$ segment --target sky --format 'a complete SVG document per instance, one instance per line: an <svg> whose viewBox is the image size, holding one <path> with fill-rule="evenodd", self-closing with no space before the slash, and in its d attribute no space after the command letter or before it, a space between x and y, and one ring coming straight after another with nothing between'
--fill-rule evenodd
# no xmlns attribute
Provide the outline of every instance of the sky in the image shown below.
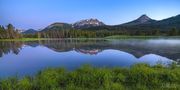
<svg viewBox="0 0 180 90"><path fill-rule="evenodd" d="M112 25L120 24L128 22L133 20L139 17L143 14L145 14L151 18L153 19L160 20L180 14L180 0L0 0L0 25L4 25L5 26L10 23L14 25L16 28L21 29L31 29L29 28L38 29L42 29L51 24L55 22L59 22L72 23L83 19L96 18L99 20L104 22L105 24Z"/></svg>

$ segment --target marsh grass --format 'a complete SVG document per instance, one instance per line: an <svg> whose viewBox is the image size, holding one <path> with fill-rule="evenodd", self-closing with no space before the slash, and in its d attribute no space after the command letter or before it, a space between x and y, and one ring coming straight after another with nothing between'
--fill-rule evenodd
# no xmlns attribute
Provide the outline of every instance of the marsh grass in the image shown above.
<svg viewBox="0 0 180 90"><path fill-rule="evenodd" d="M49 68L41 71L36 75L33 77L29 77L27 76L20 79L16 78L10 78L3 80L1 78L0 85L0 89L3 90L132 90L130 89L137 90L145 90L149 89L150 90L169 89L178 90L180 87L180 67L174 64L168 67L165 67L161 65L152 66L145 64L137 64L129 68L97 68L86 65L80 68L73 71L68 71L62 68Z"/></svg>
<svg viewBox="0 0 180 90"><path fill-rule="evenodd" d="M166 39L173 38L180 38L180 36L135 36L121 35L115 35L111 36L108 36L104 38L107 39L152 39L165 38L165 39L168 38Z"/></svg>

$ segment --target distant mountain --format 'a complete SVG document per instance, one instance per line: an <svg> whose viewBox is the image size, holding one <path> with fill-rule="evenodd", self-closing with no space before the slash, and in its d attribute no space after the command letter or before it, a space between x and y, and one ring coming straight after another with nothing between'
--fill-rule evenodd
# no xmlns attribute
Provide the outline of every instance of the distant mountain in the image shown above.
<svg viewBox="0 0 180 90"><path fill-rule="evenodd" d="M157 21L150 18L146 15L142 15L142 16L135 20L124 24L112 26L113 27L109 27L111 31L112 30L130 30L132 33L132 29L134 31L145 30L143 31L154 30L160 30L164 31L171 30L173 28L177 28L175 29L180 30L180 15L179 15L165 19Z"/></svg>
<svg viewBox="0 0 180 90"><path fill-rule="evenodd" d="M134 20L132 21L124 24L109 26L111 25L106 25L102 22L97 19L87 19L79 21L73 24L63 23L54 23L48 26L44 29L41 31L56 30L72 30L70 29L78 30L76 29L85 30L105 30L112 31L116 30L117 31L124 30L131 31L131 33L133 29L133 31L142 30L166 30L171 30L173 28L178 28L176 29L180 30L180 15L179 15L162 20L157 21L157 20L152 19L146 15L145 14Z"/></svg>
<svg viewBox="0 0 180 90"><path fill-rule="evenodd" d="M137 19L133 21L123 24L121 25L124 26L130 26L144 24L150 24L155 22L157 21L150 18L146 15L145 14L141 16Z"/></svg>
<svg viewBox="0 0 180 90"><path fill-rule="evenodd" d="M21 33L26 34L34 34L38 32L39 31L37 31L33 29L29 29Z"/></svg>
<svg viewBox="0 0 180 90"><path fill-rule="evenodd" d="M42 31L55 30L68 30L72 29L72 24L64 23L54 23L48 26L44 29Z"/></svg>
<svg viewBox="0 0 180 90"><path fill-rule="evenodd" d="M162 29L169 29L176 28L180 30L180 15L176 15L178 16L171 17L163 20L161 20L157 22L152 26L154 26L158 27Z"/></svg>
<svg viewBox="0 0 180 90"><path fill-rule="evenodd" d="M100 26L104 26L105 24L97 19L84 19L86 20L82 20L77 22L73 24L73 28L79 28L77 29L86 28L95 27Z"/></svg>

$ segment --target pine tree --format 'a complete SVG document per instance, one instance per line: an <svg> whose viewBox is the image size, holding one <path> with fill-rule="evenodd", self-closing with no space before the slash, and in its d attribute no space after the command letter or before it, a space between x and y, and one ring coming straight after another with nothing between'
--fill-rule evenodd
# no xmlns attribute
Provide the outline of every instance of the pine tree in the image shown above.
<svg viewBox="0 0 180 90"><path fill-rule="evenodd" d="M178 32L176 28L172 28L169 32L169 36L174 36L178 35Z"/></svg>

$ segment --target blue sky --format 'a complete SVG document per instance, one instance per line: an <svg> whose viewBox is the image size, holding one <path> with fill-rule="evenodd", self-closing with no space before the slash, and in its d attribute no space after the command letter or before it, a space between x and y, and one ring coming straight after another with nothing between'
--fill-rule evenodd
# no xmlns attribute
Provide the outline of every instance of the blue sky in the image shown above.
<svg viewBox="0 0 180 90"><path fill-rule="evenodd" d="M137 18L143 14L147 14L150 17L154 19L159 20L180 14L180 0L0 0L0 25L7 25L8 23L12 23L16 28L23 29L27 29L32 28L37 29L41 29L50 24L56 22L60 22L73 23L82 19L95 18L96 18L102 21L106 24L112 25L124 23L133 20Z"/></svg>

